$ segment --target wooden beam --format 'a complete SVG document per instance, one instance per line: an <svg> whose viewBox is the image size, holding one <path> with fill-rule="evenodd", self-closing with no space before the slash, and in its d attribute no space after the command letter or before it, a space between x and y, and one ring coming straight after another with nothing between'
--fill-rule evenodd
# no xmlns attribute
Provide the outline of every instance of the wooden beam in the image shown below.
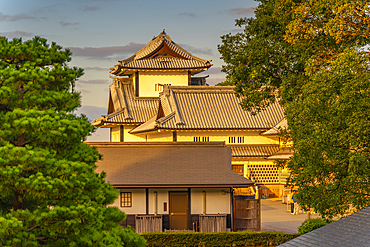
<svg viewBox="0 0 370 247"><path fill-rule="evenodd" d="M149 213L149 188L146 188L146 215L150 214Z"/></svg>

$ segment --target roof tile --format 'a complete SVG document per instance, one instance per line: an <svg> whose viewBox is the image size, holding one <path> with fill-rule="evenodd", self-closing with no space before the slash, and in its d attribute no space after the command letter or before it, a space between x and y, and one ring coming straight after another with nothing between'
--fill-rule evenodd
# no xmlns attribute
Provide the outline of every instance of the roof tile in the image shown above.
<svg viewBox="0 0 370 247"><path fill-rule="evenodd" d="M159 143L89 143L90 145L97 146L99 152L103 155L103 159L97 162L97 172L105 171L107 174L106 180L116 186L162 186L166 187L177 186L182 186L203 187L212 186L223 187L236 186L247 187L254 184L252 181L241 176L231 170L231 152L230 148L226 147L223 142L209 143L168 143L163 142Z"/></svg>

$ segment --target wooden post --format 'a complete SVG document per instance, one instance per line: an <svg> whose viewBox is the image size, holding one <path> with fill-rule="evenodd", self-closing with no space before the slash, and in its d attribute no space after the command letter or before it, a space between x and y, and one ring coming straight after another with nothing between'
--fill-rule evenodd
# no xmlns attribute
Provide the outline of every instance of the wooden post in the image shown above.
<svg viewBox="0 0 370 247"><path fill-rule="evenodd" d="M231 231L234 231L234 227L235 229L234 224L234 201L233 192L233 188L230 188L231 205L231 211L230 209L231 213Z"/></svg>
<svg viewBox="0 0 370 247"><path fill-rule="evenodd" d="M204 190L202 193L202 200L203 198L202 203L202 214L205 215L206 213L206 193Z"/></svg>
<svg viewBox="0 0 370 247"><path fill-rule="evenodd" d="M154 214L156 217L157 213L157 193L155 190L154 195Z"/></svg>
<svg viewBox="0 0 370 247"><path fill-rule="evenodd" d="M188 188L188 229L191 229L192 225L191 209L191 188Z"/></svg>
<svg viewBox="0 0 370 247"><path fill-rule="evenodd" d="M146 215L150 214L149 213L149 190L150 189L146 188Z"/></svg>

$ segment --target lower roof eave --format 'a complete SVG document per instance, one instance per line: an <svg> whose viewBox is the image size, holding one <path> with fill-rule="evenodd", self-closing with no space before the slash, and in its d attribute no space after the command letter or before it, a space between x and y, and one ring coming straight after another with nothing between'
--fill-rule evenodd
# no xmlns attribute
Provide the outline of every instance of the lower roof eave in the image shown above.
<svg viewBox="0 0 370 247"><path fill-rule="evenodd" d="M135 129L134 129L128 132L131 134L140 135L144 135L152 132L156 132L158 131L157 127L156 129L149 130L135 131Z"/></svg>
<svg viewBox="0 0 370 247"><path fill-rule="evenodd" d="M123 185L113 184L114 189L115 188L147 188L190 188L188 187L195 188L222 188L226 187L233 188L246 188L254 185L254 183L249 183L251 184L201 184L197 185L191 184L171 185L163 185L159 184L145 185L140 184L136 185L132 184L133 185Z"/></svg>
<svg viewBox="0 0 370 247"><path fill-rule="evenodd" d="M267 128L220 128L222 127L214 128L175 128L167 127L169 128L158 126L157 125L157 129L163 130L167 130L171 131L175 130L179 131L184 130L242 130L259 131L263 131L269 129Z"/></svg>
<svg viewBox="0 0 370 247"><path fill-rule="evenodd" d="M97 128L101 126L102 125L103 125L102 121L101 120L95 121L90 124Z"/></svg>
<svg viewBox="0 0 370 247"><path fill-rule="evenodd" d="M125 125L123 124L130 125L139 125L144 123L142 122L122 122L106 121L102 121L101 124L106 127L112 126L115 125Z"/></svg>

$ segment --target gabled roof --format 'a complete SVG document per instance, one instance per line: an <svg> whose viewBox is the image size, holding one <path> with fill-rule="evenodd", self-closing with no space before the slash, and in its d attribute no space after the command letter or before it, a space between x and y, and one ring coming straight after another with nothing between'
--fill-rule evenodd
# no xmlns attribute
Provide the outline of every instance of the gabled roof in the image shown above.
<svg viewBox="0 0 370 247"><path fill-rule="evenodd" d="M164 31L157 36L153 38L147 45L130 57L121 61L111 69L111 73L115 75L122 75L131 74L133 69L134 71L141 70L191 70L193 75L212 66L211 60L202 59L192 55L174 42L171 39Z"/></svg>
<svg viewBox="0 0 370 247"><path fill-rule="evenodd" d="M282 247L292 247L294 246L299 247L308 246L327 247L332 246L351 247L355 246L358 247L365 246L369 246L370 240L370 207L366 208L341 219L310 232L300 236L279 246Z"/></svg>
<svg viewBox="0 0 370 247"><path fill-rule="evenodd" d="M144 123L152 117L156 115L159 102L157 97L144 98L134 97L134 91L131 79L125 78L114 78L113 82L114 83L110 85L108 110L108 114L97 119L93 119L93 126L100 126L104 124L111 123L119 124L126 123Z"/></svg>
<svg viewBox="0 0 370 247"><path fill-rule="evenodd" d="M289 160L294 154L293 148L291 147L285 147L283 148L277 152L266 158L266 159L271 160L275 160L279 159L282 160Z"/></svg>
<svg viewBox="0 0 370 247"><path fill-rule="evenodd" d="M255 183L239 175L231 170L231 149L225 146L224 142L203 143L185 142L178 142L130 143L111 143L88 143L89 145L96 146L103 159L97 162L97 172L105 171L107 175L106 180L110 182L115 187L235 187L248 187Z"/></svg>
<svg viewBox="0 0 370 247"><path fill-rule="evenodd" d="M135 134L144 133L150 131L162 129L175 130L268 130L277 125L284 117L283 109L277 102L271 105L265 110L255 115L243 110L240 104L243 99L236 97L233 86L164 86L164 90L160 95L160 104L159 109L162 109L163 114L136 128L129 133Z"/></svg>
<svg viewBox="0 0 370 247"><path fill-rule="evenodd" d="M239 157L268 157L272 155L277 152L280 148L280 146L278 145L228 145L232 150L232 155L234 158Z"/></svg>
<svg viewBox="0 0 370 247"><path fill-rule="evenodd" d="M287 130L288 128L288 126L287 119L285 118L283 119L275 126L269 130L265 132L261 133L261 135L268 136L276 136L280 133L278 132L282 130Z"/></svg>

